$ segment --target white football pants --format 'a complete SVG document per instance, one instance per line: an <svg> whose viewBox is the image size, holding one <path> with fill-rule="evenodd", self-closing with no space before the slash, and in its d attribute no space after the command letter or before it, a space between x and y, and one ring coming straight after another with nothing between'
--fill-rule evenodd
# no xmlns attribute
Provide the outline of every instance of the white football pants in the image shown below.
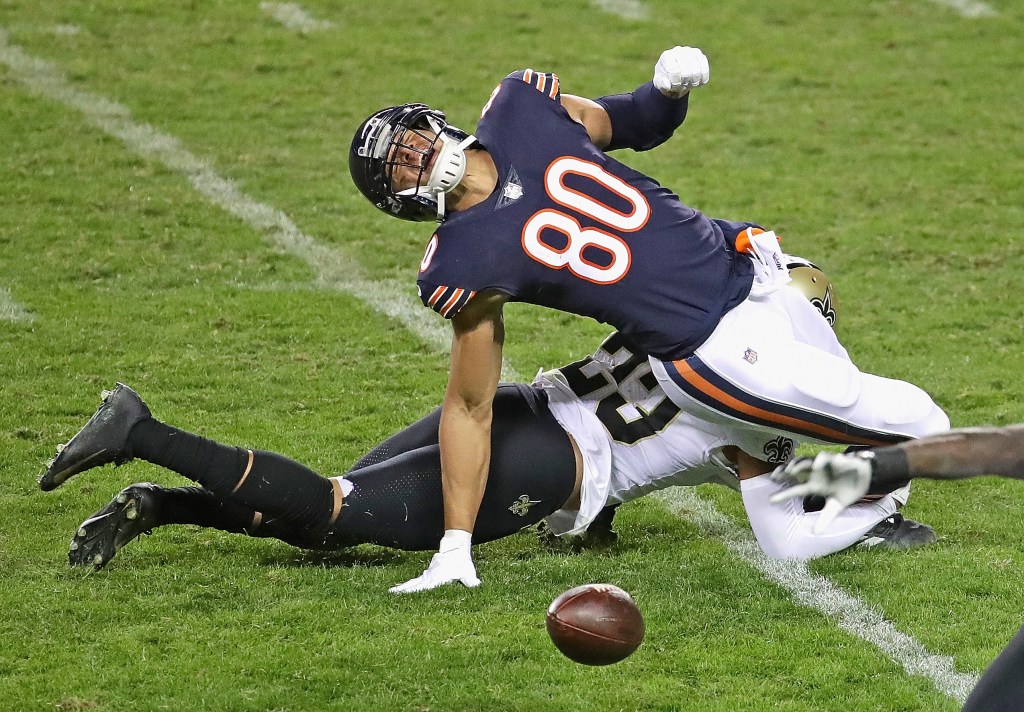
<svg viewBox="0 0 1024 712"><path fill-rule="evenodd" d="M664 362L651 359L653 372L667 395L683 410L705 420L734 426L739 447L755 458L775 462L786 438L809 442L880 446L947 430L950 420L923 390L909 383L861 372L852 362L829 324L809 301L795 289L780 287L766 294L752 296L725 315L714 332L688 359Z"/></svg>

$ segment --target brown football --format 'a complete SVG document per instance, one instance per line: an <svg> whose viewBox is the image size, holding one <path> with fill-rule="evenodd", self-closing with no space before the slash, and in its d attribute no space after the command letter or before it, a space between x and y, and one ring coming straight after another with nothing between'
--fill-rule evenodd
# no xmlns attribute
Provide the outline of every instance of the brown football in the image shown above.
<svg viewBox="0 0 1024 712"><path fill-rule="evenodd" d="M588 665L606 665L621 661L636 650L644 638L645 628L642 614L630 595L622 589L610 584L595 583L575 587L560 594L550 605L547 612L547 630L556 647L571 660Z"/></svg>

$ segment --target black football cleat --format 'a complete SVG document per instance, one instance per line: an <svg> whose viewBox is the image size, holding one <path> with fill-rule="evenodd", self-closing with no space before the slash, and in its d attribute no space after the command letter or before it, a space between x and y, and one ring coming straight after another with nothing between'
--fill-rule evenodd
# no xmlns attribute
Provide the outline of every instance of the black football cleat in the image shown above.
<svg viewBox="0 0 1024 712"><path fill-rule="evenodd" d="M117 466L133 459L128 443L129 433L135 424L151 415L150 410L134 390L119 382L113 391L103 391L103 402L89 421L66 445L58 446L57 454L47 465L45 472L39 477L39 487L45 491L53 490L75 475L90 469L113 462Z"/></svg>
<svg viewBox="0 0 1024 712"><path fill-rule="evenodd" d="M901 513L897 512L878 523L862 537L856 546L865 548L910 549L931 544L937 541L937 537L932 527L904 517Z"/></svg>
<svg viewBox="0 0 1024 712"><path fill-rule="evenodd" d="M159 500L163 488L151 483L137 483L124 489L110 502L82 523L76 532L70 544L68 558L70 567L92 567L96 570L103 568L115 555L118 550L134 539L158 526Z"/></svg>

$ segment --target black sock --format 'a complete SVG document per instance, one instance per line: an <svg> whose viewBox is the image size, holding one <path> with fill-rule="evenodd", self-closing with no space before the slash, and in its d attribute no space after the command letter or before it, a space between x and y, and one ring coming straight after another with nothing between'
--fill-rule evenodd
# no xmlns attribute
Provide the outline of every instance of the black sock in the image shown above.
<svg viewBox="0 0 1024 712"><path fill-rule="evenodd" d="M161 491L159 520L161 525L176 524L188 524L235 533L248 533L254 524L258 524L261 517L255 510L217 497L210 491L200 487L180 487L176 488L165 488Z"/></svg>
<svg viewBox="0 0 1024 712"><path fill-rule="evenodd" d="M129 442L133 456L170 469L202 485L208 490L219 496L230 494L247 467L249 455L247 450L222 444L169 426L153 418L147 418L136 424L129 435Z"/></svg>
<svg viewBox="0 0 1024 712"><path fill-rule="evenodd" d="M276 453L250 450L221 444L209 439L171 427L153 418L141 421L132 429L129 440L134 456L172 470L200 484L217 498L263 513L264 517L280 519L295 527L325 534L331 523L334 507L334 491L331 482L300 463Z"/></svg>
<svg viewBox="0 0 1024 712"><path fill-rule="evenodd" d="M281 519L266 519L262 513L236 503L218 498L210 491L200 487L162 488L159 509L159 526L174 524L185 524L211 528L233 533L242 533L255 538L275 538L296 547L314 549L339 548L335 545L326 546L323 534L306 527L300 527Z"/></svg>

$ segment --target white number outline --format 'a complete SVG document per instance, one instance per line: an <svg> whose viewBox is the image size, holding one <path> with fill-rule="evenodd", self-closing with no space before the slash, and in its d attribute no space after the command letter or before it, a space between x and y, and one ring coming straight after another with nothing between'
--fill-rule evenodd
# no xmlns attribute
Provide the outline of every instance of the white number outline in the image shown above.
<svg viewBox="0 0 1024 712"><path fill-rule="evenodd" d="M534 214L524 225L521 237L523 249L532 259L553 269L567 268L577 277L596 284L613 284L623 278L630 269L632 257L628 244L618 235L595 228L585 228L572 216L559 210L543 209ZM642 192L606 170L601 165L570 156L562 156L551 162L545 172L544 180L545 190L550 200L620 232L634 232L642 228L650 218L651 208ZM565 185L564 178L568 174L574 174L589 178L623 199L633 207L629 213L617 210ZM567 237L566 248L559 250L542 241L540 236L544 229L554 229ZM588 246L604 251L612 257L610 265L602 266L584 258L583 252Z"/></svg>
<svg viewBox="0 0 1024 712"><path fill-rule="evenodd" d="M438 246L438 235L435 233L430 240L426 248L424 256L421 261L419 268L420 273L425 272L429 267L431 263Z"/></svg>
<svg viewBox="0 0 1024 712"><path fill-rule="evenodd" d="M568 268L577 277L596 284L611 284L620 280L629 270L631 263L631 253L627 244L615 235L593 228L583 228L579 221L560 211L546 209L537 212L527 222L522 231L522 243L524 251L534 260L554 269ZM541 240L540 235L544 229L554 229L567 237L567 246L561 250L554 248ZM583 250L587 247L594 247L611 255L613 261L608 265L603 267L583 257Z"/></svg>

